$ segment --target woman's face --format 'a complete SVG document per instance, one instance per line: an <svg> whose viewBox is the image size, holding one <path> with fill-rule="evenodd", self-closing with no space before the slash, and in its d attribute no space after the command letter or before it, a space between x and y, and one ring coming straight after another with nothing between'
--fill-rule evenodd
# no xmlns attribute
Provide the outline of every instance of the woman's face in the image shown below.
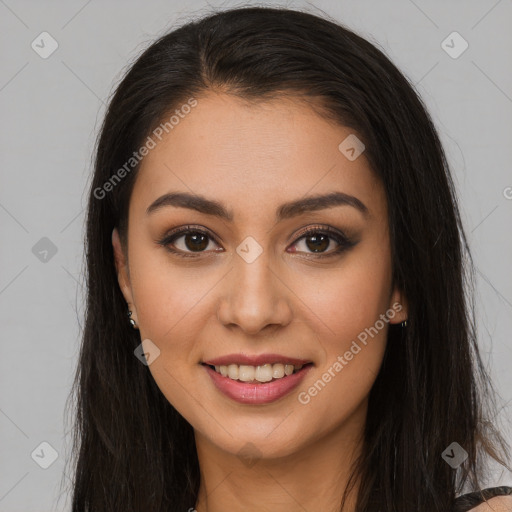
<svg viewBox="0 0 512 512"><path fill-rule="evenodd" d="M261 457L277 457L293 453L328 435L344 431L360 432L366 411L367 398L381 365L389 324L406 320L406 306L398 290L391 289L391 261L385 192L351 138L339 146L353 131L325 120L298 99L284 99L251 105L231 96L213 93L197 99L197 105L159 139L142 161L129 207L128 266L122 255L116 230L113 236L120 286L140 330L144 351L151 352L149 370L166 398L206 441L232 455L250 446ZM285 362L310 362L295 375L286 376ZM177 234L164 240L172 230L189 227L206 233ZM204 363L233 356L215 371ZM180 201L160 198L166 194L182 194ZM315 198L338 193L329 200ZM242 355L262 358L243 360Z"/></svg>

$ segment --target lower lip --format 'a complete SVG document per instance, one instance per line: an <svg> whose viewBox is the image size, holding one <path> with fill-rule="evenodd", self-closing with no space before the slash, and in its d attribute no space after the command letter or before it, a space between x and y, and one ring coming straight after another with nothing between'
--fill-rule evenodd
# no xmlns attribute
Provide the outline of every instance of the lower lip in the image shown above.
<svg viewBox="0 0 512 512"><path fill-rule="evenodd" d="M273 402L283 397L288 394L300 384L313 365L310 363L297 372L274 381L265 383L253 384L231 379L223 376L207 365L203 365L218 390L219 390L228 397L238 402L246 404L265 404Z"/></svg>

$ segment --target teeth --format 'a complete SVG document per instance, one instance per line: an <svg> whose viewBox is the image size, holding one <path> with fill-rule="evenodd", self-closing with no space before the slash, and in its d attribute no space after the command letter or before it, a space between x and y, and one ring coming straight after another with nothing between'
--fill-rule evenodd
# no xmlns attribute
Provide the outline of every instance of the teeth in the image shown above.
<svg viewBox="0 0 512 512"><path fill-rule="evenodd" d="M238 365L234 364L230 364L232 365L227 366L228 377L234 380L238 380L239 374L239 369Z"/></svg>
<svg viewBox="0 0 512 512"><path fill-rule="evenodd" d="M271 364L264 364L264 365L256 367L255 374L255 379L259 381L260 382L268 382L272 380L273 378L273 368Z"/></svg>
<svg viewBox="0 0 512 512"><path fill-rule="evenodd" d="M239 370L238 376L238 380L242 381L247 382L254 380L255 372L254 366L240 365Z"/></svg>
<svg viewBox="0 0 512 512"><path fill-rule="evenodd" d="M273 374L273 378L280 378L284 377L285 373L285 368L283 364L277 363L279 364L275 364L272 366Z"/></svg>
<svg viewBox="0 0 512 512"><path fill-rule="evenodd" d="M215 366L215 371L219 373L224 377L228 377L234 380L239 380L245 382L257 381L262 383L269 382L273 379L283 378L284 376L288 376L301 369L304 365L298 365L275 363L277 364L266 364L255 367L256 366L244 365L238 365L234 364Z"/></svg>

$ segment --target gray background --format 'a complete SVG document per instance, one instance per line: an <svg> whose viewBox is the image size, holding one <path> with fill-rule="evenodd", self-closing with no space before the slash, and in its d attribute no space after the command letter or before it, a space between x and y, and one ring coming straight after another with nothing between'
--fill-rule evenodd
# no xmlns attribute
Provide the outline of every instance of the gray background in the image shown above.
<svg viewBox="0 0 512 512"><path fill-rule="evenodd" d="M109 96L127 65L158 35L198 14L241 4L232 2L176 1L56 1L48 2L0 0L0 30L2 61L0 72L0 170L1 176L0 199L1 246L0 261L0 307L2 334L2 356L0 360L0 512L70 510L66 489L61 487L69 444L70 422L63 414L76 364L82 311L82 243L86 185L90 176L93 145ZM503 406L512 400L512 348L510 338L512 326L512 242L511 238L512 198L512 105L511 32L512 8L511 0L435 1L408 0L351 2L269 2L265 5L299 6L319 15L323 10L381 47L417 87L432 114L448 154L458 188L465 225L478 271L477 308L481 349L497 385ZM469 43L468 49L457 58L450 57L440 44L455 30ZM46 30L60 46L45 60L30 45ZM31 456L40 462L52 452L42 442L48 442L60 455L48 469L42 469ZM512 483L511 476L498 473L490 478L490 483ZM47 237L58 251L54 255L37 252L50 243L42 237ZM510 406L500 416L502 425L510 421ZM458 50L460 42L448 43Z"/></svg>

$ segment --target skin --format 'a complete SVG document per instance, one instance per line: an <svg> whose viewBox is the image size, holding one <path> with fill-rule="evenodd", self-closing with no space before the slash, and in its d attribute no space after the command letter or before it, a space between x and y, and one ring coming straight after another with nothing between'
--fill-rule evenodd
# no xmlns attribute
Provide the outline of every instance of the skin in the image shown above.
<svg viewBox="0 0 512 512"><path fill-rule="evenodd" d="M486 503L485 502L472 509L475 512L512 512L512 496L499 496L491 499Z"/></svg>
<svg viewBox="0 0 512 512"><path fill-rule="evenodd" d="M388 322L397 324L407 319L407 303L400 291L391 287L391 262L386 195L363 154L351 162L337 148L352 131L325 119L300 99L291 97L251 105L225 93L210 93L198 99L198 105L144 157L133 191L129 209L128 252L125 258L116 229L112 238L120 287L140 330L141 340L151 339L161 353L148 367L163 394L194 428L201 473L200 495L195 507L198 512L218 512L228 510L288 511L293 510L337 511L352 460L359 454L367 409L368 396L382 362L386 344L387 324L306 404L298 402L298 392L307 391L348 350L355 339L397 303L403 308ZM297 390L273 403L262 405L239 404L223 395L214 386L200 362L224 355L243 352L249 354L276 353L310 360L315 364ZM368 207L368 217L349 205L330 207L275 223L275 210L284 202L337 190L355 196ZM147 216L146 209L156 199L169 191L190 192L223 202L234 215L232 222L184 208L166 206ZM340 230L358 243L340 254L322 258L308 239L299 237L301 228L318 225ZM188 258L177 257L156 242L172 228L194 224L211 231L219 243L211 239L203 253L186 246L184 235L174 241L175 248L196 256ZM235 250L248 235L254 238L264 251L249 265ZM319 252L332 254L339 244L332 238ZM250 463L237 453L244 447L252 456ZM346 510L356 509L352 494Z"/></svg>

